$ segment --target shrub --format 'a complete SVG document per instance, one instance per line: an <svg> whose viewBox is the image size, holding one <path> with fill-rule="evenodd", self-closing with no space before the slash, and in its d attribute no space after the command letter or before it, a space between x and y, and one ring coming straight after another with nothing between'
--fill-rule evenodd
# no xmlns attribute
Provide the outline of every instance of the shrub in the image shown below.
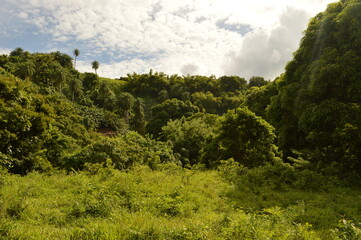
<svg viewBox="0 0 361 240"><path fill-rule="evenodd" d="M268 123L260 117L257 116L246 108L239 108L234 110L229 110L221 122L216 136L205 150L205 152L202 158L207 165L211 167L218 165L221 160L232 158L236 161L247 167L256 167L268 163L280 160L280 154L275 144L275 140L276 136L274 132L274 128Z"/></svg>
<svg viewBox="0 0 361 240"><path fill-rule="evenodd" d="M109 158L117 169L126 169L137 164L147 164L155 169L158 163L171 162L175 161L172 151L165 143L158 142L142 136L135 132L130 131L124 135L113 138L101 137L96 141L77 152L64 158L64 167L68 169L83 170L85 163L105 163Z"/></svg>

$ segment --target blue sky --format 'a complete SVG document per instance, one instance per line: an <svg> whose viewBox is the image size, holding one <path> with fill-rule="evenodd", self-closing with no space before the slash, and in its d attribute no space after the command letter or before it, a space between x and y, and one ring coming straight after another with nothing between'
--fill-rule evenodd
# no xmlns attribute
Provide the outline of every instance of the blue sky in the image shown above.
<svg viewBox="0 0 361 240"><path fill-rule="evenodd" d="M60 51L71 55L74 48L81 50L77 62L77 68L81 71L92 71L90 63L95 60L101 63L98 73L102 76L116 78L134 72L140 73L147 72L151 69L169 74L185 74L217 75L236 75L247 78L257 74L271 80L282 73L286 62L290 60L294 51L298 48L299 42L310 18L325 9L330 0L183 0L74 0L0 0L0 22L0 53L7 53L17 47L32 52L43 52Z"/></svg>

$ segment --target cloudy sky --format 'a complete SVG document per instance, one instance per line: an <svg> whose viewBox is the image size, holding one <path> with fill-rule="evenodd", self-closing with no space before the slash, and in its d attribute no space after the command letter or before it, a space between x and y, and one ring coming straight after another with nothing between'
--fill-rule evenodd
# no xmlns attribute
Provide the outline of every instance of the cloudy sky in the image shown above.
<svg viewBox="0 0 361 240"><path fill-rule="evenodd" d="M0 53L7 53L17 47L32 52L43 52L60 51L71 55L74 48L81 50L76 67L81 71L92 71L90 63L95 59L101 64L97 74L105 77L118 78L129 73L144 73L151 69L169 74L192 75L236 75L247 78L256 75L271 79L283 72L286 62L290 60L294 51L298 48L299 42L310 18L327 7L327 4L335 0L167 0L0 0Z"/></svg>

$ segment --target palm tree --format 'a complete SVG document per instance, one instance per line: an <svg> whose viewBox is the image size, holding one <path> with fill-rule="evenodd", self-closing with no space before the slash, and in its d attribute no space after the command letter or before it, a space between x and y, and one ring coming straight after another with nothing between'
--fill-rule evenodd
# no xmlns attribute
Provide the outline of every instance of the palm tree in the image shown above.
<svg viewBox="0 0 361 240"><path fill-rule="evenodd" d="M55 87L59 87L59 91L63 90L62 89L62 84L65 83L66 79L66 76L60 64L56 63L54 63L49 66L50 74L48 75L50 78L50 85Z"/></svg>
<svg viewBox="0 0 361 240"><path fill-rule="evenodd" d="M29 80L30 77L34 75L35 71L35 64L31 61L25 61L27 62L20 63L16 68L15 74L22 79L27 80Z"/></svg>
<svg viewBox="0 0 361 240"><path fill-rule="evenodd" d="M128 93L122 93L118 98L118 103L124 111L124 116L127 124L129 124L129 112L131 109L133 105L135 99L134 98L132 94Z"/></svg>
<svg viewBox="0 0 361 240"><path fill-rule="evenodd" d="M54 56L54 60L56 60L62 67L67 68L72 68L73 64L72 66L72 58L67 54L62 53L58 51L50 53Z"/></svg>
<svg viewBox="0 0 361 240"><path fill-rule="evenodd" d="M16 56L20 56L24 55L24 50L22 48L18 47L16 49L10 52L10 56L14 57Z"/></svg>
<svg viewBox="0 0 361 240"><path fill-rule="evenodd" d="M114 93L110 88L109 85L103 82L100 86L98 92L98 104L104 108L105 109L111 111L113 111L116 105L116 97Z"/></svg>
<svg viewBox="0 0 361 240"><path fill-rule="evenodd" d="M73 53L75 57L74 60L74 68L76 68L76 58L79 56L80 52L78 49L74 49Z"/></svg>
<svg viewBox="0 0 361 240"><path fill-rule="evenodd" d="M71 79L71 80L69 84L69 89L72 95L72 101L77 100L80 95L81 97L82 93L82 84L80 80L81 79L75 78Z"/></svg>
<svg viewBox="0 0 361 240"><path fill-rule="evenodd" d="M97 74L97 70L99 67L99 62L97 61L93 61L92 63L92 67L95 71L95 74Z"/></svg>
<svg viewBox="0 0 361 240"><path fill-rule="evenodd" d="M132 129L136 131L140 134L144 136L145 134L145 128L144 109L144 104L140 98L137 98L134 105L134 117L132 117L131 121L131 125Z"/></svg>

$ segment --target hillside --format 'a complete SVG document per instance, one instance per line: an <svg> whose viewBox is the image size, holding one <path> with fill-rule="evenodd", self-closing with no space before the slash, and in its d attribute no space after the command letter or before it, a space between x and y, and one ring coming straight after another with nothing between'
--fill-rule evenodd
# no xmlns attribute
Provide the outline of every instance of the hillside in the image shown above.
<svg viewBox="0 0 361 240"><path fill-rule="evenodd" d="M361 125L361 0L343 0L329 5L326 11L311 19L293 59L285 66L285 72L271 82L257 76L247 79L237 76L179 76L150 71L144 75L135 73L116 79L99 77L96 71L100 66L96 60L95 73L81 73L74 67L72 57L64 53L31 53L20 48L0 57L0 234L3 239L361 239L360 215Z"/></svg>

